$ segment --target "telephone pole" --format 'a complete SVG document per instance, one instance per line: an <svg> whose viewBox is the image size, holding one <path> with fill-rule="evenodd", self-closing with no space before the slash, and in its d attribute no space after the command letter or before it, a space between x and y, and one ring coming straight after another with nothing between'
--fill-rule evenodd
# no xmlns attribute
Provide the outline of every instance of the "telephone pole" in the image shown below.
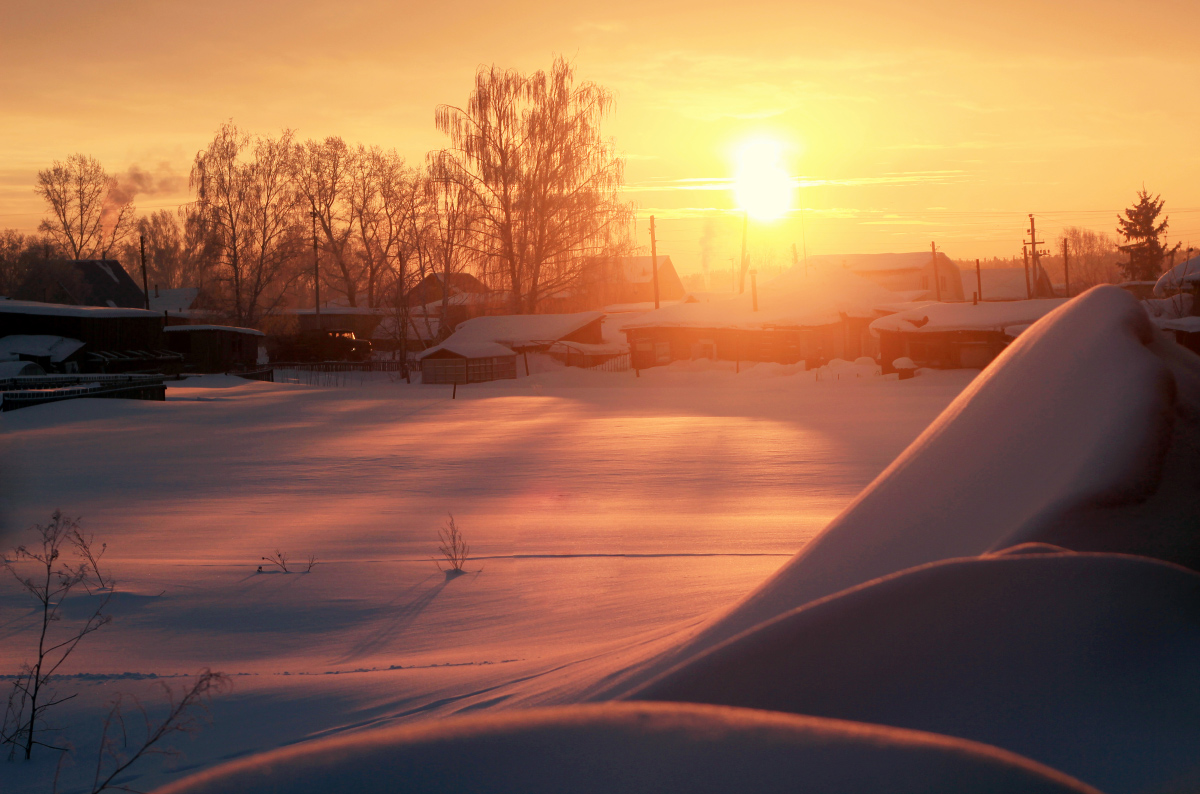
<svg viewBox="0 0 1200 794"><path fill-rule="evenodd" d="M1065 288L1065 297L1069 299L1070 295L1069 259L1068 240L1064 237L1062 244L1064 272Z"/></svg>
<svg viewBox="0 0 1200 794"><path fill-rule="evenodd" d="M1030 299L1033 297L1031 284L1030 273L1032 276L1032 283L1036 284L1038 275L1041 271L1040 260L1041 251L1037 247L1045 242L1036 239L1036 229L1035 220L1033 214L1029 214L1030 226L1028 231L1030 235L1029 248L1029 254L1031 261L1027 270L1027 294Z"/></svg>
<svg viewBox="0 0 1200 794"><path fill-rule="evenodd" d="M148 284L145 253L144 235L139 234L140 252L141 271L143 283L145 306L146 311L150 309L150 305L148 289Z"/></svg>
<svg viewBox="0 0 1200 794"><path fill-rule="evenodd" d="M1032 296L1030 284L1028 247L1027 243L1023 243L1023 256L1025 279L1027 294L1027 299L1030 299Z"/></svg>
<svg viewBox="0 0 1200 794"><path fill-rule="evenodd" d="M981 281L981 275L980 260L976 258L976 271L977 283L976 302L983 300L982 286Z"/></svg>
<svg viewBox="0 0 1200 794"><path fill-rule="evenodd" d="M315 313L317 320L317 329L321 330L320 311L319 260L318 253L316 229L316 218L317 214L315 210L311 211L312 224L312 242L314 265L314 284L315 306Z"/></svg>
<svg viewBox="0 0 1200 794"><path fill-rule="evenodd" d="M935 299L939 302L941 301L940 282L938 268L936 242L931 242L932 261L933 271L933 277L935 288Z"/></svg>
<svg viewBox="0 0 1200 794"><path fill-rule="evenodd" d="M744 294L744 283L746 272L748 268L747 251L748 219L748 212L744 212L743 221L743 232L742 237L741 260L738 281L738 294Z"/></svg>
<svg viewBox="0 0 1200 794"><path fill-rule="evenodd" d="M654 303L655 309L660 308L660 295L656 247L655 218L652 214L650 217L650 229L652 260L652 270Z"/></svg>

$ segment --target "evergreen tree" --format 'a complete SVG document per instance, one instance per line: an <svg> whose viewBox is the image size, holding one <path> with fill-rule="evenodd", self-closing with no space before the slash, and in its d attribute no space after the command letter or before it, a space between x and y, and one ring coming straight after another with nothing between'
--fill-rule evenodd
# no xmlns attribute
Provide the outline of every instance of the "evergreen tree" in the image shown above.
<svg viewBox="0 0 1200 794"><path fill-rule="evenodd" d="M1168 228L1168 216L1156 225L1157 218L1161 214L1164 203L1160 196L1151 196L1144 188L1137 193L1138 200L1136 204L1125 210L1124 217L1118 216L1118 233L1124 237L1126 243L1117 247L1127 257L1127 261L1119 263L1123 274L1129 280L1149 281L1157 279L1161 272L1164 258L1178 250L1179 244L1168 250L1160 239Z"/></svg>

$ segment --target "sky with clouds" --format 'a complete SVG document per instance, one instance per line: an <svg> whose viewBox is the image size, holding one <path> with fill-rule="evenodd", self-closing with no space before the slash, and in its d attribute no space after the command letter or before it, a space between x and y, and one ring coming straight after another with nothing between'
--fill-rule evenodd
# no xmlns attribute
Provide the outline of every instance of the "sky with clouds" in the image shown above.
<svg viewBox="0 0 1200 794"><path fill-rule="evenodd" d="M186 202L186 175L192 159L226 118L255 133L294 128L300 137L340 136L396 149L414 163L445 142L432 123L436 104L465 102L476 67L492 63L527 70L547 67L560 52L574 62L579 77L609 86L617 97L606 131L626 158L628 197L640 207L639 238L646 236L646 216L657 215L660 245L682 271L726 267L740 245L741 222L729 189L738 142L766 135L780 141L802 205L777 222L750 224L751 251L763 261L789 258L793 241L815 254L919 250L934 242L953 257L1018 255L1029 212L1049 240L1066 224L1109 231L1142 184L1166 198L1173 238L1200 243L1199 57L1190 39L1200 19L1200 4L1192 2L949 2L944 0L752 3L538 2L484 3L472 0L417 4L361 0L336 3L212 0L204 4L137 0L32 2L12 0L0 30L0 226L33 230L43 211L31 189L35 171L75 151L93 154L112 172L134 175L143 210Z"/></svg>

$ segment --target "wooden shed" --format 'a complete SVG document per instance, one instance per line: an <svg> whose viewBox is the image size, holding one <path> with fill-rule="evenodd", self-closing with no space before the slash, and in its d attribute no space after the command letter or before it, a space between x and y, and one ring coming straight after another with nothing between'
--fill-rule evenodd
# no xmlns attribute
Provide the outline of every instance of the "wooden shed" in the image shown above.
<svg viewBox="0 0 1200 794"><path fill-rule="evenodd" d="M264 339L264 334L254 329L215 325L179 325L165 327L163 331L171 350L183 356L185 368L191 372L211 373L253 369L257 364L259 348Z"/></svg>
<svg viewBox="0 0 1200 794"><path fill-rule="evenodd" d="M476 342L456 342L448 340L418 355L423 384L464 384L516 378L516 352L498 343Z"/></svg>

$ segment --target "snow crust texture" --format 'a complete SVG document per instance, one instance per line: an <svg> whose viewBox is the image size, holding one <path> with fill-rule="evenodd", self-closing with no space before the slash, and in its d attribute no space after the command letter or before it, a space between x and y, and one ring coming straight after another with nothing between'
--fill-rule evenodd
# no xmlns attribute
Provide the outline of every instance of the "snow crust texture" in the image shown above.
<svg viewBox="0 0 1200 794"><path fill-rule="evenodd" d="M1098 287L1050 313L1009 346L849 507L766 583L680 649L675 662L808 602L902 570L938 560L979 555L1028 541L1058 542L1044 535L1068 516L1143 501L1156 491L1171 442L1177 412L1175 375L1154 345L1163 345L1138 300L1116 287Z"/></svg>
<svg viewBox="0 0 1200 794"><path fill-rule="evenodd" d="M1089 787L1037 764L983 745L910 731L739 709L663 704L612 704L530 711L515 715L470 718L332 740L274 752L231 764L160 789L158 794L325 794L329 792L472 792L480 794L547 794L551 792L657 794L676 792L724 794L737 791L860 794L931 794L967 792L1054 794L1093 792Z"/></svg>
<svg viewBox="0 0 1200 794"><path fill-rule="evenodd" d="M1200 577L1197 573L1159 561L1124 555L1045 553L1026 547L1024 553L935 563L867 584L795 610L729 641L645 686L636 696L645 700L698 702L784 711L889 725L956 736L1001 747L1053 767L1109 792L1159 791L1196 773L1200 734Z"/></svg>

